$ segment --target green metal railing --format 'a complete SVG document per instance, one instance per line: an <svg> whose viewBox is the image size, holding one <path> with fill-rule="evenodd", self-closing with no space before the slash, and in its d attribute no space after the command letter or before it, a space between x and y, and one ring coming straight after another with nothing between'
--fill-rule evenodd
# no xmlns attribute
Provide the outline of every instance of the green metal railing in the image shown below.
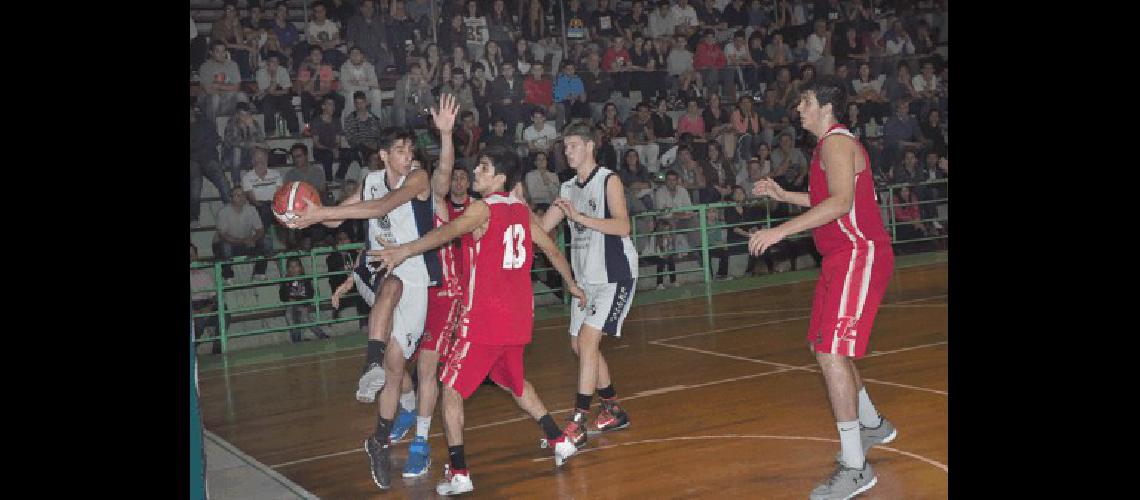
<svg viewBox="0 0 1140 500"><path fill-rule="evenodd" d="M195 343L220 342L222 352L227 352L230 339L360 320L368 316L356 315L322 319L321 305L331 302L331 297L322 296L318 280L332 276L344 276L351 280L352 263L346 263L347 271L317 272L317 257L348 250L363 250L364 244L356 243L330 247L318 247L305 252L286 252L269 256L245 256L222 261L192 263L190 269L212 268L215 284L213 289L192 290L192 293L214 292L217 299L217 311L192 314L194 318L216 317L218 335L196 339ZM772 212L778 203L766 198L745 201L742 205L763 207L763 219L745 221L735 224L720 223L709 225L708 210L721 210L738 205L729 201L637 213L631 216L631 238L641 257L677 255L684 253L700 253L698 267L670 272L638 272L638 278L651 278L661 275L701 273L706 295L712 294L710 263L710 251L748 245L746 241L728 243L725 235L710 243L710 231L757 225L767 228L779 225L807 209L790 206L788 217L773 217ZM884 222L895 245L949 239L945 234L899 240L897 228L902 224L946 222L949 218L936 216L902 223L896 221L895 208L913 205L940 205L948 202L946 178L927 182L876 187ZM246 288L269 287L299 279L312 279L314 294L312 299L259 305L243 308L234 308L225 301L226 292ZM297 323L230 334L228 325L237 315L279 310L298 304L312 304L314 320L306 323ZM281 278L226 285L222 277L222 265L247 265L266 260L278 261ZM699 234L700 246L660 253L641 253L643 241L650 236L684 234L687 239L694 231ZM649 218L666 217L693 211L696 215L691 227L676 228L666 231L655 231L639 234L637 221ZM941 186L944 196L911 203L898 203L894 192L903 185L914 187ZM286 260L292 257L307 259L307 273L299 276L285 276ZM564 255L568 255L563 226L555 230L555 239ZM540 273L556 273L553 267L532 268L532 275L541 282ZM536 291L534 295L555 294L563 291L564 287L551 287L547 290ZM788 237L784 241L793 241L810 237L810 232L805 231ZM569 305L570 296L562 292L562 304ZM343 298L359 297L359 293L352 292Z"/></svg>

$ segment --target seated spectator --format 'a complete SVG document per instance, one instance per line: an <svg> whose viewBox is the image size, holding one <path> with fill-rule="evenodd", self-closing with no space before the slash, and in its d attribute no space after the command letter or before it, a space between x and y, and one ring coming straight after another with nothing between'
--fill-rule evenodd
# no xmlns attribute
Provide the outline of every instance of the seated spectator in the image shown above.
<svg viewBox="0 0 1140 500"><path fill-rule="evenodd" d="M549 153L554 141L558 138L558 133L553 124L547 122L545 110L540 107L535 107L532 113L532 125L526 128L523 132L523 139L527 145L529 154L533 155L539 151Z"/></svg>
<svg viewBox="0 0 1140 500"><path fill-rule="evenodd" d="M327 18L327 6L319 0L311 4L312 15L307 24L306 38L311 51L314 47L322 49L323 58L332 67L340 67L346 58L345 54L337 49L342 43L340 29L336 22Z"/></svg>
<svg viewBox="0 0 1140 500"><path fill-rule="evenodd" d="M617 166L617 151L611 142L611 138L601 126L593 126L595 146L595 160L597 164L611 170L616 170Z"/></svg>
<svg viewBox="0 0 1140 500"><path fill-rule="evenodd" d="M604 106L608 104L614 87L613 81L609 73L602 70L600 66L600 58L596 53L592 52L586 56L585 71L580 75L591 111L591 119L595 121L602 119Z"/></svg>
<svg viewBox="0 0 1140 500"><path fill-rule="evenodd" d="M855 93L852 101L860 105L861 111L870 119L876 119L882 123L889 114L890 106L883 89L885 75L872 76L870 63L863 62L858 65L858 77L851 82Z"/></svg>
<svg viewBox="0 0 1140 500"><path fill-rule="evenodd" d="M893 166L898 164L899 152L904 148L919 148L923 146L925 139L917 122L909 113L909 103L905 100L895 102L896 115L883 127L883 135L885 163L889 169Z"/></svg>
<svg viewBox="0 0 1140 500"><path fill-rule="evenodd" d="M507 135L507 128L505 120L502 116L496 116L492 121L492 127L490 133L481 138L480 150L489 152L497 150L502 151L514 151L515 147L515 142L513 137Z"/></svg>
<svg viewBox="0 0 1140 500"><path fill-rule="evenodd" d="M554 107L553 92L553 81L543 75L543 67L541 63L536 63L531 66L529 76L524 82L524 91L525 95L524 102L531 109L541 108L544 109L546 116L556 123L561 123L563 119Z"/></svg>
<svg viewBox="0 0 1140 500"><path fill-rule="evenodd" d="M389 14L386 18L385 32L387 36L387 45L391 50L393 60L392 64L398 73L406 72L410 62L416 58L416 48L420 45L421 34L417 32L417 25L414 19L408 16L404 2L392 2L390 5Z"/></svg>
<svg viewBox="0 0 1140 500"><path fill-rule="evenodd" d="M327 17L336 23L339 28L345 28L350 20L358 13L356 7L352 4L356 2L347 2L344 0L330 0L326 5L327 13Z"/></svg>
<svg viewBox="0 0 1140 500"><path fill-rule="evenodd" d="M914 41L915 45L915 54L922 56L932 56L937 48L937 43L931 34L929 25L924 18L917 23L916 31L917 30Z"/></svg>
<svg viewBox="0 0 1140 500"><path fill-rule="evenodd" d="M895 57L913 55L917 52L912 38L907 30L903 28L901 21L896 17L891 23L891 28L882 35L885 42L885 55L889 57Z"/></svg>
<svg viewBox="0 0 1140 500"><path fill-rule="evenodd" d="M441 79L442 69L444 62L437 44L433 43L428 43L423 52L423 56L418 61L423 69L425 78L434 89L446 82Z"/></svg>
<svg viewBox="0 0 1140 500"><path fill-rule="evenodd" d="M832 44L832 34L829 29L827 21L817 18L814 23L814 32L809 35L806 40L806 44L808 51L806 62L819 67L824 74L832 74L836 65L835 58L831 53L830 45Z"/></svg>
<svg viewBox="0 0 1140 500"><path fill-rule="evenodd" d="M625 135L627 147L637 151L640 157L644 159L645 165L650 172L656 173L659 167L658 160L660 149L655 132L655 128L648 102L638 102L635 113L626 120L623 127Z"/></svg>
<svg viewBox="0 0 1140 500"><path fill-rule="evenodd" d="M231 3L227 2L223 9L223 16L212 24L210 39L217 42L222 42L226 47L230 55L230 59L237 64L242 81L254 78L252 69L254 65L251 59L251 52L256 50L256 40L247 40L241 26L235 2Z"/></svg>
<svg viewBox="0 0 1140 500"><path fill-rule="evenodd" d="M477 63L481 64L485 69L487 77L493 80L501 74L501 68L505 60L503 53L498 43L494 39L486 42L484 50L484 57L480 59ZM529 69L529 65L530 61L526 59L528 54L523 54L511 60L515 61L516 67L520 73L526 73ZM525 70L519 63L520 61L526 64Z"/></svg>
<svg viewBox="0 0 1140 500"><path fill-rule="evenodd" d="M856 27L852 24L849 24L845 31L845 37L841 40L834 40L832 52L835 57L836 67L845 66L852 72L858 71L858 66L869 61L868 52L863 40L858 36Z"/></svg>
<svg viewBox="0 0 1140 500"><path fill-rule="evenodd" d="M706 27L712 27L718 30L723 30L728 28L728 23L724 20L721 12L723 7L718 7L717 4L728 3L724 0L704 0L704 2L697 1L692 4L697 13L699 23Z"/></svg>
<svg viewBox="0 0 1140 500"><path fill-rule="evenodd" d="M606 50L602 58L601 65L602 69L610 73L614 83L614 89L621 92L624 97L629 97L630 85L631 58L629 52L625 47L625 39L621 37L616 37L611 40L611 44Z"/></svg>
<svg viewBox="0 0 1140 500"><path fill-rule="evenodd" d="M336 231L335 238L334 251L329 253L326 257L326 266L329 273L347 272L350 274L332 274L328 276L328 282L331 290L336 290L347 281L351 280L351 273L356 261L359 251L345 249L341 247L352 243L346 224L342 224ZM359 320L361 327L365 324L369 309L367 305L361 297L357 296L348 301L355 306L358 315L366 317ZM339 308L333 310L333 318L338 319L341 311Z"/></svg>
<svg viewBox="0 0 1140 500"><path fill-rule="evenodd" d="M455 97L460 107L459 109L471 111L475 116L476 121L478 121L478 110L475 105L474 98L471 87L467 83L465 73L459 68L452 69L450 81L440 87L440 95L449 94Z"/></svg>
<svg viewBox="0 0 1140 500"><path fill-rule="evenodd" d="M491 110L493 116L501 116L506 124L508 133L511 137L515 137L517 133L517 127L529 111L524 105L524 101L527 96L521 76L515 74L515 65L510 62L504 62L502 69L503 73L492 84L492 99Z"/></svg>
<svg viewBox="0 0 1140 500"><path fill-rule="evenodd" d="M462 12L455 12L443 18L449 19L445 26L440 26L437 35L441 53L451 53L452 49L461 48L466 50L466 38L467 34L464 22L464 16Z"/></svg>
<svg viewBox="0 0 1140 500"><path fill-rule="evenodd" d="M904 151L902 163L891 170L890 180L892 184L915 184L925 182L929 179L929 173L918 163L916 149L908 148ZM921 198L924 198L924 190L920 188L915 190L917 195Z"/></svg>
<svg viewBox="0 0 1140 500"><path fill-rule="evenodd" d="M335 101L330 97L326 96L322 103L321 114L311 122L311 133L313 144L313 155L316 161L323 165L325 178L330 179L334 178L333 163L338 161L339 165L335 178L343 180L353 156L352 150L340 146L345 134L340 120L334 117Z"/></svg>
<svg viewBox="0 0 1140 500"><path fill-rule="evenodd" d="M771 161L769 149L766 143L762 143L757 152L759 155L748 160L746 168L740 170L737 174L736 179L736 183L744 188L748 199L756 199L761 198L753 193L753 189L756 183L765 178L769 177L771 173Z"/></svg>
<svg viewBox="0 0 1140 500"><path fill-rule="evenodd" d="M472 65L473 74L469 83L472 93L474 107L473 111L477 117L477 124L482 128L487 130L490 126L490 104L492 100L491 89L492 91L491 81L486 78L484 67L479 62Z"/></svg>
<svg viewBox="0 0 1140 500"><path fill-rule="evenodd" d="M756 223L763 219L763 215L757 205L745 205L746 197L744 188L739 185L734 185L731 189L730 200L736 203L736 205L717 210L708 210L712 212L722 212L724 224L730 226L726 228L727 234L725 241L728 246L724 248L714 250L710 248L710 268L712 256L720 257L715 275L715 279L733 279L728 273L730 255L746 254L748 257L745 275L752 275L759 258L749 254L747 243L752 233L759 229L759 224L744 224L751 222ZM768 258L769 252L764 253Z"/></svg>
<svg viewBox="0 0 1140 500"><path fill-rule="evenodd" d="M247 203L245 192L238 186L230 191L230 202L217 213L216 233L213 243L214 256L227 261L237 255L259 255L267 257L272 254L272 242L266 235L265 229L255 209ZM268 261L261 260L254 263L253 278L257 280L264 280ZM222 275L227 285L233 284L234 273L231 265L222 265Z"/></svg>
<svg viewBox="0 0 1140 500"><path fill-rule="evenodd" d="M279 296L282 303L289 303L303 301L311 301L315 295L311 278L301 276L305 273L301 260L297 257L290 257L287 261L287 277L297 277L297 279L280 283ZM308 323L313 322L312 305L308 303L295 303L285 306L285 321L290 325ZM300 328L290 329L290 340L294 343L309 339L303 339L304 330ZM321 339L330 338L318 324L308 327L314 335Z"/></svg>
<svg viewBox="0 0 1140 500"><path fill-rule="evenodd" d="M652 115L653 127L654 133L659 141L664 140L675 140L676 134L672 118L668 113L668 98L661 97L657 99Z"/></svg>
<svg viewBox="0 0 1140 500"><path fill-rule="evenodd" d="M469 110L460 111L461 124L454 132L454 141L457 161L464 169L473 169L477 163L478 157L481 152L480 144L484 140L482 128L476 122L473 112Z"/></svg>
<svg viewBox="0 0 1140 500"><path fill-rule="evenodd" d="M578 119L590 120L591 112L588 104L583 80L576 73L576 66L573 61L565 61L563 65L563 69L553 89L553 95L554 101L560 109L556 115L564 116L571 120Z"/></svg>
<svg viewBox="0 0 1140 500"><path fill-rule="evenodd" d="M701 25L700 21L695 9L689 4L689 0L676 0L676 4L672 6L674 20L675 18L677 23L675 32L688 38L699 32Z"/></svg>
<svg viewBox="0 0 1140 500"><path fill-rule="evenodd" d="M679 82L682 82L692 78L694 57L693 53L686 48L686 43L684 37L675 37L673 42L666 57L668 74Z"/></svg>
<svg viewBox="0 0 1140 500"><path fill-rule="evenodd" d="M623 160L617 172L624 184L636 200L641 200L645 208L641 211L654 209L652 190L654 182L652 176L641 162L640 157L636 150L631 149L625 151ZM642 199L647 195L649 199Z"/></svg>
<svg viewBox="0 0 1140 500"><path fill-rule="evenodd" d="M217 116L227 116L232 115L237 104L249 102L248 96L239 90L241 75L237 64L233 61L226 58L226 43L220 40L214 40L210 46L210 57L200 67L198 71L202 93L198 96L198 101L210 124L214 124Z"/></svg>
<svg viewBox="0 0 1140 500"><path fill-rule="evenodd" d="M687 103L686 113L679 118L676 132L678 135L687 133L700 138L704 138L706 134L705 122L703 118L699 101L696 99L689 99Z"/></svg>
<svg viewBox="0 0 1140 500"><path fill-rule="evenodd" d="M919 99L920 95L913 85L913 81L909 67L905 61L898 63L896 71L895 78L887 80L884 85L885 95L890 102L895 102L903 100L909 101Z"/></svg>
<svg viewBox="0 0 1140 500"><path fill-rule="evenodd" d="M671 8L669 0L657 0L657 9L648 14L647 27L647 35L653 38L666 37L672 37L675 33L678 22Z"/></svg>
<svg viewBox="0 0 1140 500"><path fill-rule="evenodd" d="M260 218L263 228L273 227L275 219L272 210L273 201L277 190L284 184L280 172L268 168L268 153L265 147L259 146L254 149L253 160L253 169L242 176L241 187L246 194L248 203L253 206Z"/></svg>
<svg viewBox="0 0 1140 500"><path fill-rule="evenodd" d="M767 57L773 67L784 67L793 63L794 59L792 52L791 47L785 43L783 33L775 31L772 35L772 39L765 49Z"/></svg>
<svg viewBox="0 0 1140 500"><path fill-rule="evenodd" d="M702 118L705 128L705 137L711 142L717 142L734 153L738 136L731 120L731 114L721 105L721 98L719 94L713 93L709 95L708 105L702 112Z"/></svg>
<svg viewBox="0 0 1140 500"><path fill-rule="evenodd" d="M687 103L692 100L700 101L707 98L709 94L708 90L703 86L703 76L699 73L693 72L686 76L682 76L680 80L677 95L679 102L683 103ZM679 130L678 135L683 134Z"/></svg>
<svg viewBox="0 0 1140 500"><path fill-rule="evenodd" d="M619 118L616 105L612 103L606 103L603 109L603 118L595 124L596 126L601 127L610 138L614 138L623 137L624 135L621 119Z"/></svg>
<svg viewBox="0 0 1140 500"><path fill-rule="evenodd" d="M745 5L745 0L731 0L731 2L723 7L720 18L728 28L738 28L742 29L752 25L749 18L748 9Z"/></svg>
<svg viewBox="0 0 1140 500"><path fill-rule="evenodd" d="M706 159L700 162L706 183L706 195L709 203L723 201L729 196L736 177L735 171L719 143L711 143L708 149L708 154Z"/></svg>
<svg viewBox="0 0 1140 500"><path fill-rule="evenodd" d="M760 83L757 61L753 59L752 50L747 42L744 29L734 32L732 41L724 46L723 50L726 61L729 78L735 82L736 88L751 91L757 88L756 84ZM762 45L762 40L757 40L756 43ZM762 50L757 51L762 54Z"/></svg>
<svg viewBox="0 0 1140 500"><path fill-rule="evenodd" d="M210 180L216 188L223 202L227 201L230 185L223 172L222 166L218 158L217 145L219 141L215 125L211 123L191 105L190 112L190 225L192 229L199 227L202 181L203 176Z"/></svg>
<svg viewBox="0 0 1140 500"><path fill-rule="evenodd" d="M807 190L806 179L808 172L808 164L803 152L793 146L793 137L789 134L781 134L779 141L779 147L772 152L772 161L773 169L770 177L786 190L796 192L802 192Z"/></svg>
<svg viewBox="0 0 1140 500"><path fill-rule="evenodd" d="M688 190L682 187L680 177L677 171L669 170L666 175L665 184L656 189L654 199L655 210L664 210L692 206L693 204ZM692 211L672 212L667 216L677 229L690 229L698 227L697 212ZM691 244L693 232L689 232ZM699 233L697 237L699 242Z"/></svg>
<svg viewBox="0 0 1140 500"><path fill-rule="evenodd" d="M699 204L709 203L713 197L706 191L707 181L702 170L701 165L693 156L691 149L687 146L682 145L678 148L677 157L677 161L674 166L674 170L679 173L683 187L689 191L690 199ZM677 166L680 167L678 171Z"/></svg>
<svg viewBox="0 0 1140 500"><path fill-rule="evenodd" d="M930 241L914 242L906 245L907 241L934 236L936 232L933 227L922 221L920 199L911 187L903 185L897 188L896 194L894 198L894 217L895 223L894 244L895 252L901 254L931 250L933 246Z"/></svg>
<svg viewBox="0 0 1140 500"><path fill-rule="evenodd" d="M704 82L710 93L715 94L725 93L733 96L736 91L733 72L727 66L727 59L723 48L716 42L714 31L706 28L702 39L698 46L693 62L693 68L701 73Z"/></svg>
<svg viewBox="0 0 1140 500"><path fill-rule="evenodd" d="M786 132L791 132L790 126L787 120L789 118L787 108L779 102L777 89L772 88L768 88L765 93L764 102L758 106L756 113L759 116L761 128L761 137L764 143L772 146L777 135Z"/></svg>
<svg viewBox="0 0 1140 500"><path fill-rule="evenodd" d="M273 55L277 57L278 65L286 69L294 67L291 59L288 54L292 52L281 45L273 30L266 31L264 44L258 50L258 59L263 62L267 62L269 57Z"/></svg>
<svg viewBox="0 0 1140 500"><path fill-rule="evenodd" d="M431 104L434 98L432 94L431 87L424 74L422 66L418 63L414 62L409 65L409 72L397 81L393 101L393 121L395 126L402 127L414 127L426 125L427 121L423 115Z"/></svg>
<svg viewBox="0 0 1140 500"><path fill-rule="evenodd" d="M740 96L731 115L731 123L738 136L734 150L727 155L732 161L742 164L748 158L753 156L754 145L758 144L762 139L762 130L760 117L754 108L754 99L748 96Z"/></svg>
<svg viewBox="0 0 1140 500"><path fill-rule="evenodd" d="M772 23L771 6L760 0L750 0L748 7L748 20L749 26L756 27L765 27Z"/></svg>
<svg viewBox="0 0 1140 500"><path fill-rule="evenodd" d="M327 192L326 178L322 169L314 168L310 166L308 149L304 144L296 143L290 149L290 154L293 159L293 168L289 169L284 176L284 183L290 183L296 181L302 181L307 182L317 189L322 195ZM323 226L318 224L312 227Z"/></svg>
<svg viewBox="0 0 1140 500"><path fill-rule="evenodd" d="M514 33L518 31L518 27L512 17L507 11L503 0L494 0L491 5L491 10L487 15L489 40L498 43L501 48L508 52L512 50L511 46L513 39Z"/></svg>
<svg viewBox="0 0 1140 500"><path fill-rule="evenodd" d="M690 247L686 238L680 233L657 234L663 232L671 231L674 229L669 219L664 217L655 218L655 226L645 241L644 245L639 253L641 262L652 264L656 264L656 281L658 290L665 290L663 280L665 276L664 272L667 267L670 284L676 287L680 286L676 279L676 261L686 258Z"/></svg>
<svg viewBox="0 0 1140 500"><path fill-rule="evenodd" d="M940 110L945 109L944 91L941 85L940 79L935 74L934 66L933 62L927 61L922 64L921 74L912 77L912 87L918 95L916 110L920 115L925 115L931 110Z"/></svg>
<svg viewBox="0 0 1140 500"><path fill-rule="evenodd" d="M295 50L304 45L299 32L293 23L288 20L288 6L286 2L282 1L277 3L274 9L274 16L268 24L268 27L276 39L285 56L285 60L279 61L287 67L294 67L288 65L285 61L295 62L299 64L303 56Z"/></svg>
<svg viewBox="0 0 1140 500"><path fill-rule="evenodd" d="M265 119L264 127L267 136L275 136L280 132L284 134L285 130L277 131L278 117L283 117L290 135L296 135L299 131L299 127L297 117L293 107L290 91L292 83L286 68L279 64L279 56L276 52L270 54L266 61L266 65L258 70L257 77L259 104Z"/></svg>
<svg viewBox="0 0 1140 500"><path fill-rule="evenodd" d="M253 117L249 103L243 102L237 105L235 116L227 122L223 136L223 161L230 170L232 183L239 186L241 180L241 170L249 168L252 164L254 146L265 143L265 135L262 127Z"/></svg>
<svg viewBox="0 0 1140 500"><path fill-rule="evenodd" d="M941 155L947 155L947 147L945 135L941 124L940 113L938 109L930 109L926 115L926 119L920 124L920 130L925 140L925 146L928 151Z"/></svg>
<svg viewBox="0 0 1140 500"><path fill-rule="evenodd" d="M534 169L525 174L525 182L528 195L529 194L532 210L546 210L559 195L561 184L557 176L548 168L548 155L544 152L540 152L533 155Z"/></svg>
<svg viewBox="0 0 1140 500"><path fill-rule="evenodd" d="M382 107L382 93L379 87L377 73L374 66L365 60L365 55L362 49L354 46L349 52L349 59L340 67L339 93L346 104L353 97L356 92L364 92L371 104L373 114L379 116L383 114Z"/></svg>
<svg viewBox="0 0 1140 500"><path fill-rule="evenodd" d="M596 0L597 6L593 12L589 22L589 29L591 33L591 39L595 40L611 38L620 38L621 32L618 23L618 18L616 12L611 8L609 0Z"/></svg>
<svg viewBox="0 0 1140 500"><path fill-rule="evenodd" d="M387 44L383 19L376 11L374 0L362 0L359 6L359 12L349 20L345 28L345 40L349 46L358 48L363 52L365 60L373 66L377 77L383 74L386 68L393 63L393 58Z"/></svg>
<svg viewBox="0 0 1140 500"><path fill-rule="evenodd" d="M370 153L378 150L380 137L382 133L383 125L379 117L370 111L370 107L365 94L358 91L353 97L354 112L344 118L344 134L348 144L355 154L342 162L341 170L337 174L337 179L343 179L344 174L340 172L347 170L347 165L350 160L356 160L361 163Z"/></svg>
<svg viewBox="0 0 1140 500"><path fill-rule="evenodd" d="M336 105L334 115L339 117L345 103L344 98L338 93L333 91L336 85L337 73L331 64L323 62L323 53L319 46L313 45L309 51L309 58L303 62L298 73L298 79L302 108L302 118L307 123L312 121L319 112L320 103L327 96L333 98Z"/></svg>
<svg viewBox="0 0 1140 500"><path fill-rule="evenodd" d="M653 2L647 2L644 0L633 0L630 7L630 11L619 19L618 23L622 36L632 39L636 33L642 33L651 39L658 38L649 33L649 11L653 9Z"/></svg>
<svg viewBox="0 0 1140 500"><path fill-rule="evenodd" d="M208 268L190 269L191 310L193 314L217 312L216 287L213 270ZM218 320L216 316L193 317L194 333L194 339L205 338L206 328L211 326L215 331L213 336L217 336ZM190 264L199 261L198 250L194 244L190 242ZM212 354L221 354L221 342L213 341L211 349Z"/></svg>

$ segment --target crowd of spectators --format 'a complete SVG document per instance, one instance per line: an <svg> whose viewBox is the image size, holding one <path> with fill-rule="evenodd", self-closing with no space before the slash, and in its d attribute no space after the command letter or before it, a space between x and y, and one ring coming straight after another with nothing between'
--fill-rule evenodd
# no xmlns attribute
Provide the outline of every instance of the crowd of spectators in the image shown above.
<svg viewBox="0 0 1140 500"><path fill-rule="evenodd" d="M286 2L228 6L209 32L195 37L192 17L191 68L200 89L191 119L191 220L196 225L202 176L226 193L240 185L244 200L225 200L229 210L248 210L263 228L272 225L265 203L273 186L296 179L310 182L336 203L360 178L346 178L351 162L365 171L380 168L374 144L383 126L430 128L427 110L443 92L458 96L462 121L454 131L458 166L470 169L483 151L515 151L527 165L525 184L534 210L545 210L558 192L558 183L572 177L559 133L568 123L586 122L595 129L597 162L622 176L631 214L722 201L750 202L754 182L769 176L787 190L806 191L813 138L802 129L795 109L800 90L817 75L837 75L849 81L847 107L840 118L867 148L874 180L881 186L947 178L948 81L946 1L842 0L513 0L475 1L387 0L323 1L310 2L306 29L297 29ZM796 215L798 207L748 207L710 211L708 222L745 224L710 236L713 241L738 244L766 218ZM291 166L283 177L264 174L264 140L281 133L309 135L317 166L310 166L308 148L298 143L289 153ZM663 249L700 248L699 233L692 231L635 242L650 262L668 271L683 254L661 255ZM920 203L945 194L944 188L921 186L891 194L920 204L896 210L897 221L935 218L934 205ZM636 231L695 229L701 224L694 212L639 218ZM217 255L265 251L261 242L249 234L223 236L219 227ZM793 239L762 259L749 258L747 272L755 272L761 259L770 273L775 259L795 259L815 249ZM335 235L317 225L304 232L286 231L283 239L289 249L333 242ZM943 235L946 225L927 221L900 227L899 235ZM727 256L744 252L742 244L712 253L720 259L716 276L727 278ZM232 116L221 133L210 129L217 116ZM359 242L360 230L349 227L345 236ZM299 96L300 117L290 101Z"/></svg>

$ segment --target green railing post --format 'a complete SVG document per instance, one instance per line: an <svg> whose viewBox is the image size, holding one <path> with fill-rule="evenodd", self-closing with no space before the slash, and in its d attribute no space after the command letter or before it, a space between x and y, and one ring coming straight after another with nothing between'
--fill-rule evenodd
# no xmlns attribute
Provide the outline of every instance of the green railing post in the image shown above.
<svg viewBox="0 0 1140 500"><path fill-rule="evenodd" d="M897 242L897 233L896 229L897 223L895 219L895 213L893 203L893 190L889 186L887 191L888 197L888 219L890 224L891 234L891 242Z"/></svg>
<svg viewBox="0 0 1140 500"><path fill-rule="evenodd" d="M313 305L314 311L313 316L315 322L321 322L320 309L320 294L318 280L318 274L316 264L316 259L315 248L310 247L309 251L310 263L309 271L312 279L312 285L314 289Z"/></svg>
<svg viewBox="0 0 1140 500"><path fill-rule="evenodd" d="M701 252L701 265L703 269L704 282L707 296L711 296L711 278L709 266L709 254L708 229L706 213L707 209L707 205L701 205L697 208L700 220Z"/></svg>
<svg viewBox="0 0 1140 500"><path fill-rule="evenodd" d="M225 299L224 295L225 287L221 271L222 265L221 261L215 261L214 265L217 309L218 319L218 325L217 330L221 345L221 352L224 354L228 352L225 315Z"/></svg>

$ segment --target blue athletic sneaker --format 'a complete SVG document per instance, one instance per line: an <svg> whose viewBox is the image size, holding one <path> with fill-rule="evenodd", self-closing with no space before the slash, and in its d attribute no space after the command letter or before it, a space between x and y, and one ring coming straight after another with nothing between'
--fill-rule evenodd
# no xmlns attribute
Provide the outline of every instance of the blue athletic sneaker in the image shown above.
<svg viewBox="0 0 1140 500"><path fill-rule="evenodd" d="M430 467L430 447L425 437L416 436L409 446L407 461L403 470L402 477L408 478L421 476L427 473Z"/></svg>
<svg viewBox="0 0 1140 500"><path fill-rule="evenodd" d="M393 443L399 442L407 434L410 429L416 422L417 413L414 411L408 411L399 406L397 415L394 420L390 435L390 441Z"/></svg>

